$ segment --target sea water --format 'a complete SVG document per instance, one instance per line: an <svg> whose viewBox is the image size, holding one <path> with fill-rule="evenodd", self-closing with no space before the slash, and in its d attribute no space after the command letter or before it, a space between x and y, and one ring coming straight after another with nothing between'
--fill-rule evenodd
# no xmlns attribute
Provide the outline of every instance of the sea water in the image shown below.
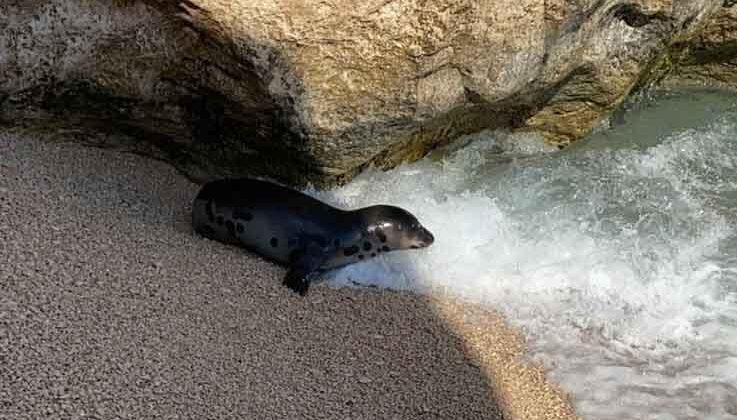
<svg viewBox="0 0 737 420"><path fill-rule="evenodd" d="M737 96L712 92L680 92L644 98L628 105L595 134L562 151L546 146L535 135L489 132L462 139L442 155L385 172L368 171L341 189L316 194L350 209L376 203L398 204L414 213L435 235L436 243L426 250L393 253L334 272L331 281L334 285L366 285L450 294L500 309L526 335L531 355L550 369L551 378L572 394L578 414L587 419L737 419Z"/></svg>

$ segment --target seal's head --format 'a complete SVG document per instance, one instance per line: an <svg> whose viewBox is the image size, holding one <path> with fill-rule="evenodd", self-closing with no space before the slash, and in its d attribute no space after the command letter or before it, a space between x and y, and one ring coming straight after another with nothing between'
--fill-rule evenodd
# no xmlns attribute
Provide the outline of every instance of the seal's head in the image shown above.
<svg viewBox="0 0 737 420"><path fill-rule="evenodd" d="M434 237L431 232L421 225L417 218L410 213L398 207L385 205L377 205L360 210L366 224L367 233L376 241L378 245L386 251L393 250L414 249L427 247L434 242Z"/></svg>

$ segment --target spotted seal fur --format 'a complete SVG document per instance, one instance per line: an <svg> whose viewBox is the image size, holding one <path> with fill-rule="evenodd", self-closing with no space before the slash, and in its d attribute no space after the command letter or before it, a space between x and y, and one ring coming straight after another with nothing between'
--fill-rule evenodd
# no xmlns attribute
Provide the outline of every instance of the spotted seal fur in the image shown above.
<svg viewBox="0 0 737 420"><path fill-rule="evenodd" d="M306 294L312 280L325 271L377 256L386 252L427 247L434 242L434 237L412 214L402 208L386 205L376 205L350 211L336 208L298 191L271 182L249 178L214 180L203 186L194 200L192 211L192 222L194 231L205 237L225 243L244 247L280 264L288 266L288 271L282 283L302 296Z"/></svg>

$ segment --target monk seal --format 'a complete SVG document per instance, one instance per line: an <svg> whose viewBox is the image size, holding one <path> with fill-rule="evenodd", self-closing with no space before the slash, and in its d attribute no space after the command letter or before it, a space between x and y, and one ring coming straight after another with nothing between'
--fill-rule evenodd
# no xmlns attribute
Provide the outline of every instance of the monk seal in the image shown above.
<svg viewBox="0 0 737 420"><path fill-rule="evenodd" d="M249 178L216 180L205 184L194 199L192 211L193 231L207 238L244 247L289 268L282 283L304 297L312 280L325 271L377 256L386 252L427 247L434 242L434 236L409 212L398 207L386 205L376 205L351 211L336 208L295 190L271 182Z"/></svg>

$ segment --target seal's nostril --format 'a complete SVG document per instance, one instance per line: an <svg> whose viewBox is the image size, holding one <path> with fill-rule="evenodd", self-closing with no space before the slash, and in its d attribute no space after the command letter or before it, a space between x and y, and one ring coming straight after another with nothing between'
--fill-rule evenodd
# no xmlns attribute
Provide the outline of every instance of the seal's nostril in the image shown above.
<svg viewBox="0 0 737 420"><path fill-rule="evenodd" d="M417 240L418 244L419 242L419 247L427 247L431 245L434 241L434 236L428 230L423 228Z"/></svg>
<svg viewBox="0 0 737 420"><path fill-rule="evenodd" d="M426 229L425 228L425 232L427 236L427 245L429 245L433 243L435 238L434 239L434 235L431 232Z"/></svg>

